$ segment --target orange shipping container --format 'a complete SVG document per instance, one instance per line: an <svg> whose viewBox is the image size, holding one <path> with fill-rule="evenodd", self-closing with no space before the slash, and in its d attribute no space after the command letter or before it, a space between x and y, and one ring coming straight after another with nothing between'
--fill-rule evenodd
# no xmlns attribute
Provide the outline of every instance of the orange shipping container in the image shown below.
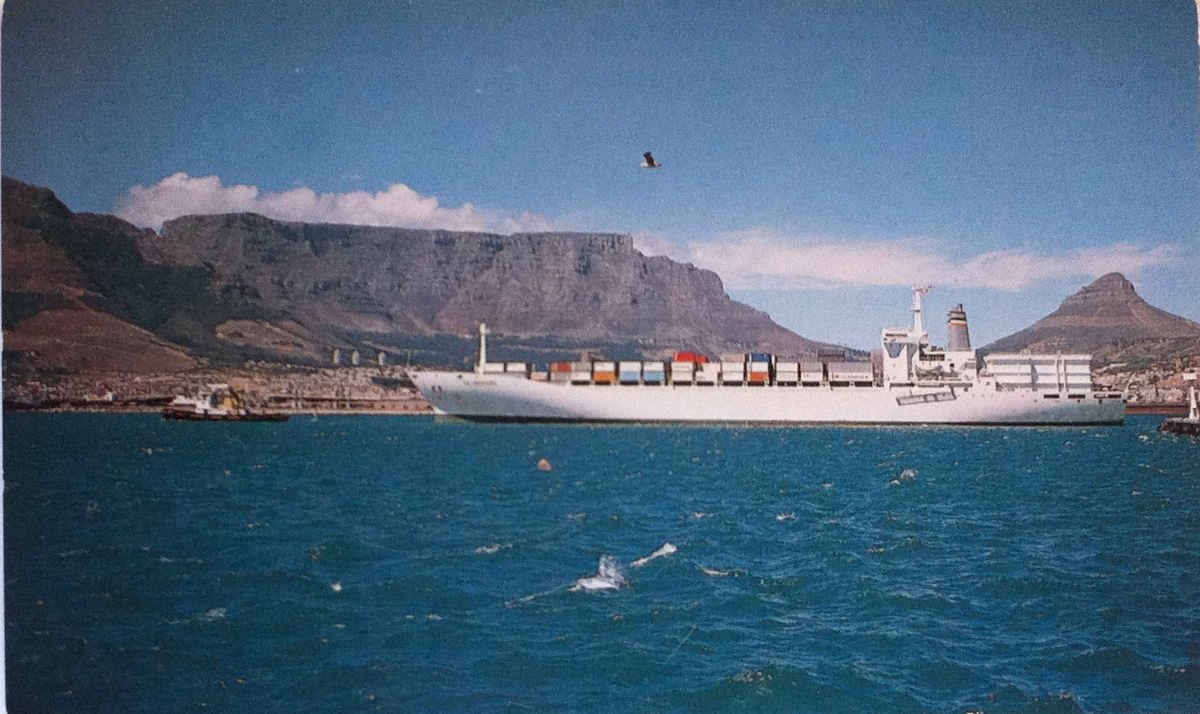
<svg viewBox="0 0 1200 714"><path fill-rule="evenodd" d="M572 364L569 362L553 362L550 366L550 372L572 372Z"/></svg>
<svg viewBox="0 0 1200 714"><path fill-rule="evenodd" d="M593 377L593 381L597 384L611 384L615 379L615 373L610 371L596 371Z"/></svg>

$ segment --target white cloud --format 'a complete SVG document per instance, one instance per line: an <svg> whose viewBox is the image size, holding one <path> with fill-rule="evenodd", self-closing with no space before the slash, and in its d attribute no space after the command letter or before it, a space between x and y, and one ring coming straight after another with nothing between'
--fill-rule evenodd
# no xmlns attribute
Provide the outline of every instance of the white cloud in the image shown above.
<svg viewBox="0 0 1200 714"><path fill-rule="evenodd" d="M508 233L553 230L556 224L548 218L527 212L510 215L503 215L479 210L469 202L455 208L442 207L436 197L423 195L404 184L394 184L379 192L358 191L320 194L305 186L281 192L264 192L253 186L241 185L224 186L218 176L196 177L180 172L167 177L152 186L133 186L119 203L117 216L137 225L159 229L164 221L184 215L254 212L279 220Z"/></svg>
<svg viewBox="0 0 1200 714"><path fill-rule="evenodd" d="M1169 245L1146 248L1124 243L1057 254L1015 249L991 251L955 260L942 242L925 236L888 240L869 240L814 236L789 237L762 228L717 235L711 239L683 245L655 236L634 244L716 271L729 289L753 290L830 289L847 285L878 286L937 284L1014 291L1047 279L1097 276L1114 270L1132 277L1144 269L1169 262L1178 251Z"/></svg>
<svg viewBox="0 0 1200 714"><path fill-rule="evenodd" d="M688 262L692 260L690 249L687 245L673 240L665 236L646 230L639 230L632 234L634 248L647 256L666 256L680 262Z"/></svg>

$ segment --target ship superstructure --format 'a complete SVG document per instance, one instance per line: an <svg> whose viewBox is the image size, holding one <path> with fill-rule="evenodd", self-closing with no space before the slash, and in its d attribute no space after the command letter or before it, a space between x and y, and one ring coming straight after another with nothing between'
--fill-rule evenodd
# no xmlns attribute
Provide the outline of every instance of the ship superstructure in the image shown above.
<svg viewBox="0 0 1200 714"><path fill-rule="evenodd" d="M472 372L414 370L409 376L437 413L476 420L555 421L913 424L1121 424L1126 407L1122 394L1096 390L1091 381L1090 354L993 353L981 358L971 347L965 312L960 304L949 312L947 347L931 346L924 324L922 300L930 287L913 288L912 326L882 329L879 361L856 361L819 355L781 356L755 352L713 358L692 352L677 352L672 360L586 360L552 363L543 372L524 362L488 362L485 325L480 325L480 358Z"/></svg>

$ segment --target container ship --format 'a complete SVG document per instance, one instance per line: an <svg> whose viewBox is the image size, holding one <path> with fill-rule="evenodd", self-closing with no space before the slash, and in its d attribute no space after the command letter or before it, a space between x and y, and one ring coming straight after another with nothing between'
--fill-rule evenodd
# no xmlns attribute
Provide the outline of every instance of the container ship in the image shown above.
<svg viewBox="0 0 1200 714"><path fill-rule="evenodd" d="M971 347L966 315L961 305L949 311L947 346L931 346L923 324L922 299L930 287L913 287L912 326L882 329L880 359L867 361L750 353L715 357L680 351L669 361L595 359L552 363L541 372L525 362L488 362L485 324L479 325L479 360L471 372L413 370L409 376L437 414L477 421L841 424L1118 425L1124 423L1125 396L1098 389L1092 384L1089 354L992 353L979 357Z"/></svg>

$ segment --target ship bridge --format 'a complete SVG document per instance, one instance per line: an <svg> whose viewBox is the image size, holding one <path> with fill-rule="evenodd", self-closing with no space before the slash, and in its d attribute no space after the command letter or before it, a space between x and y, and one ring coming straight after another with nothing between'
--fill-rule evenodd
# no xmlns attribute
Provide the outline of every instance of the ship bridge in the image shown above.
<svg viewBox="0 0 1200 714"><path fill-rule="evenodd" d="M891 327L881 330L881 341L883 352L883 381L885 385L908 386L931 383L937 384L948 383L960 384L974 382L978 374L978 364L975 352L970 346L965 312L960 304L950 311L948 317L949 346L945 348L930 345L928 334L924 326L922 298L927 295L932 286L913 286L913 323L911 327Z"/></svg>

